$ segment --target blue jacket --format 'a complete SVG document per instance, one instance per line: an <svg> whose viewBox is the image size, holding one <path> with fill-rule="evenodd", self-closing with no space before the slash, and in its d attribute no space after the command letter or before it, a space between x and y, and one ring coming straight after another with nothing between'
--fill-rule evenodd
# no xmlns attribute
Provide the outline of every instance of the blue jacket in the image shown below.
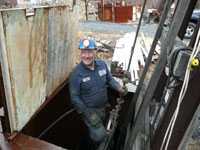
<svg viewBox="0 0 200 150"><path fill-rule="evenodd" d="M72 102L78 110L80 112L84 112L89 108L100 108L104 107L108 100L107 95L107 87L109 86L115 90L119 90L120 86L118 82L115 80L113 78L105 63L106 62L104 62L100 60L95 60L95 69L93 70L90 69L85 66L82 62L76 66L76 67L73 71L70 77L70 93Z"/></svg>

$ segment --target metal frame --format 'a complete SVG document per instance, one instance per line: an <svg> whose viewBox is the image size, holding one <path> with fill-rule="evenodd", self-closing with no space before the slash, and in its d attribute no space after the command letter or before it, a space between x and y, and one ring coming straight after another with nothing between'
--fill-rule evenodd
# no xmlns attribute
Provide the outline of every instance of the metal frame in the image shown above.
<svg viewBox="0 0 200 150"><path fill-rule="evenodd" d="M142 104L140 108L134 121L133 128L133 129L130 134L131 134L127 142L126 143L130 145L125 145L125 150L130 150L132 147L132 145L136 139L138 133L141 129L141 124L146 111L150 104L154 94L162 73L164 70L165 66L167 62L167 56L171 51L173 47L175 39L181 26L188 7L189 7L190 1L186 0L182 0L179 4L176 12L174 15L173 20L171 24L170 28L166 36L163 40L161 44L161 52L159 61L153 74L150 81L144 96Z"/></svg>

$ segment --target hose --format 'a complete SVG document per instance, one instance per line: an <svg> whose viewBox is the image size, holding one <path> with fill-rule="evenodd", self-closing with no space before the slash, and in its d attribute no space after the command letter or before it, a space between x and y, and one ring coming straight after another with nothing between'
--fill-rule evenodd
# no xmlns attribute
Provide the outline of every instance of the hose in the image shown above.
<svg viewBox="0 0 200 150"><path fill-rule="evenodd" d="M200 31L199 29L196 42L194 47L192 53L188 62L187 69L185 75L184 80L181 91L179 95L177 106L175 112L174 112L167 129L160 149L161 150L164 148L164 150L167 150L171 137L176 120L180 109L180 106L186 93L188 86L189 80L191 69L191 63L192 61L197 55L200 50ZM165 143L166 141L166 145L164 145Z"/></svg>
<svg viewBox="0 0 200 150"><path fill-rule="evenodd" d="M55 126L58 122L71 113L75 111L74 107L73 109L71 109L67 111L63 114L57 119L46 128L38 137L39 138L43 137L49 130Z"/></svg>

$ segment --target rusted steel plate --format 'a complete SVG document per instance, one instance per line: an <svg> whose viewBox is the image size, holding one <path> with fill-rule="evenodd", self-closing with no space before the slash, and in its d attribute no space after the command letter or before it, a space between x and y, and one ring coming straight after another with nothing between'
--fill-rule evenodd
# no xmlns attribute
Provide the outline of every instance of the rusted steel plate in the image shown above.
<svg viewBox="0 0 200 150"><path fill-rule="evenodd" d="M12 149L13 150L24 150L22 149L27 150L63 150L65 149L52 144L46 142L29 136L22 134L17 135L11 142L10 140L10 142Z"/></svg>
<svg viewBox="0 0 200 150"><path fill-rule="evenodd" d="M55 9L54 7L35 9L35 15L26 17L25 9L9 10L1 11L0 26L1 31L0 37L2 44L0 45L1 63L4 81L9 114L10 122L12 131L20 131L37 110L43 103L47 97L53 93L56 88L67 79L74 65L76 54L74 50L75 49L76 31L76 20L69 8L65 6L60 7L56 5Z"/></svg>
<svg viewBox="0 0 200 150"><path fill-rule="evenodd" d="M15 138L11 140L7 140L7 139L4 135L0 133L0 149L5 150L65 150L65 149L60 147L46 142L29 136L22 134L18 134Z"/></svg>

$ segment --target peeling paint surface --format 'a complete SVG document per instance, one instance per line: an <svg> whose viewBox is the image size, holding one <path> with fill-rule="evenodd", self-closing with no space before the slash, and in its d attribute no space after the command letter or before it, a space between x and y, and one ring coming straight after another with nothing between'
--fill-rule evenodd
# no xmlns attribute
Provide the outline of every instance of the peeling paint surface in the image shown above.
<svg viewBox="0 0 200 150"><path fill-rule="evenodd" d="M72 27L75 22L69 21L72 14L67 7L61 6L63 7L56 7L35 9L34 15L27 17L24 9L16 10L1 11L1 13L3 24L7 57L7 61L2 64L7 63L10 77L6 77L10 79L12 95L12 99L7 99L7 101L12 101L13 109L11 112L14 121L13 130L17 131L21 130L49 95L53 93L56 88L67 79L71 70L75 63L73 59L75 54L73 52L75 37L76 33L70 33L74 31Z"/></svg>

